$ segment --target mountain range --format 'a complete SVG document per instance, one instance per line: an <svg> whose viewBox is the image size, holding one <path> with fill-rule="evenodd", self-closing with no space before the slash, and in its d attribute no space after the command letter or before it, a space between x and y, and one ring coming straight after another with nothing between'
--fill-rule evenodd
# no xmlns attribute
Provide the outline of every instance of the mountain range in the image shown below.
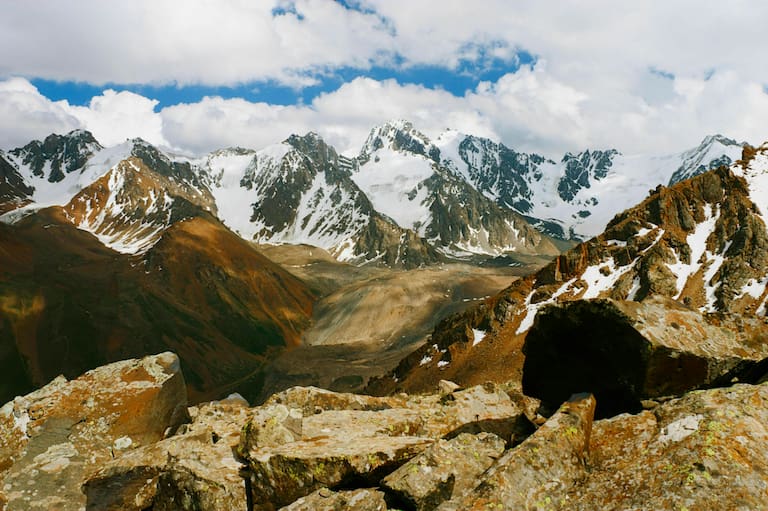
<svg viewBox="0 0 768 511"><path fill-rule="evenodd" d="M706 344L706 324L729 330L725 337L736 338L745 349L766 344L765 318L768 299L768 143L756 148L744 147L742 156L729 167L723 166L668 186L658 185L644 200L615 216L602 233L561 254L537 272L512 283L507 289L465 312L448 317L437 326L428 343L401 362L390 374L371 383L368 390L375 393L432 388L442 378L464 383L511 380L521 383L529 338L561 339L574 346L560 368L553 357L549 358L548 378L557 379L557 374L565 374L578 386L573 367L594 372L595 351L589 346L603 339L617 340L623 336L605 317L593 314L590 319L565 317L559 310L569 303L608 300L621 310L631 311L636 306L620 304L660 300L670 316L641 320L651 327L679 329L679 339ZM693 373L699 370L686 366L681 358L677 367ZM667 368L667 378L672 378L673 368Z"/></svg>
<svg viewBox="0 0 768 511"><path fill-rule="evenodd" d="M600 232L626 205L640 202L650 189L699 174L740 157L743 145L720 136L708 137L695 149L667 156L625 156L614 150L566 154L559 162L539 155L519 153L493 141L448 130L433 141L405 121L394 121L373 129L358 154L345 157L312 132L263 149L230 148L191 158L135 138L113 147L103 147L90 132L79 130L0 153L0 329L3 369L14 375L1 389L3 398L32 389L62 372L71 377L102 363L168 349L180 353L193 400L215 397L226 391L249 389L253 398L264 378L262 367L273 351L298 345L311 321L318 292L282 267L265 258L254 243L310 244L324 249L341 262L409 268L457 259L507 261L526 256L554 257L577 240ZM679 236L666 242L673 250L656 256L670 262L669 273L692 275L715 268L699 263L698 255L717 258L741 245L681 249L692 221L726 223L726 207L710 203L692 211ZM633 253L631 272L618 254L611 261L592 258L591 280L619 282L640 297L653 291L642 254ZM662 217L647 218L636 231L623 231L602 244L618 252L633 246L630 233L655 241ZM725 291L739 282L690 299L714 309L735 299ZM536 293L520 298L529 311L548 299L538 287ZM745 266L742 273L756 279L749 291L757 294L763 277ZM572 273L573 251L555 259ZM490 330L491 323L474 321L472 328ZM677 277L669 277L667 284L682 292ZM610 222L609 230L622 221L621 214ZM560 295L577 294L573 289L558 290ZM445 324L432 337L440 340ZM731 219L726 233L736 232Z"/></svg>

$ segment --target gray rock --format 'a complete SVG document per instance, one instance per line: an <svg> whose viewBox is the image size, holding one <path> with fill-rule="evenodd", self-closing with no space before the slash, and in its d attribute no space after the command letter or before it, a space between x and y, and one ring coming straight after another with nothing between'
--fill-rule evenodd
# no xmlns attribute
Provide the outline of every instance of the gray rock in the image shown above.
<svg viewBox="0 0 768 511"><path fill-rule="evenodd" d="M440 440L410 461L382 480L382 485L419 510L432 510L444 501L460 496L470 489L477 485L479 476L493 464L505 450L505 441L489 432L473 435L463 433L451 440Z"/></svg>

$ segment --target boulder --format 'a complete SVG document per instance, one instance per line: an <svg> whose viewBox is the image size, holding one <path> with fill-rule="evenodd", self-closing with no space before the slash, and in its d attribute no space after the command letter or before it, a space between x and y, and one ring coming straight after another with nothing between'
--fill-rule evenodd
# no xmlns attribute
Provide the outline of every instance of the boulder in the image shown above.
<svg viewBox="0 0 768 511"><path fill-rule="evenodd" d="M387 506L382 492L371 489L363 489L335 492L322 488L307 496L299 499L291 505L281 508L281 511L345 511L349 510L362 511L387 511Z"/></svg>
<svg viewBox="0 0 768 511"><path fill-rule="evenodd" d="M439 440L423 452L382 480L382 485L409 505L407 506L421 511L434 509L444 501L460 496L470 489L477 485L477 478L501 456L505 449L505 441L490 432L477 435L463 433L451 440Z"/></svg>
<svg viewBox="0 0 768 511"><path fill-rule="evenodd" d="M252 419L256 411L246 407L241 399L204 404L190 409L192 422L181 427L176 435L156 443L133 450L105 464L89 478L83 489L87 498L86 509L104 511L139 511L150 508L155 511L176 510L213 511L223 509L246 509L246 489L244 479L240 473L242 466L236 459L234 452L239 443L242 426Z"/></svg>
<svg viewBox="0 0 768 511"><path fill-rule="evenodd" d="M446 502L436 508L442 511L458 511L496 509L552 509L563 508L569 491L575 483L587 475L586 467L595 403L594 397L590 395L578 395L567 402L537 431L517 447L508 451L487 471L482 476L480 482L476 487L464 495Z"/></svg>
<svg viewBox="0 0 768 511"><path fill-rule="evenodd" d="M702 314L670 299L659 297L640 303L607 299L576 301L549 306L540 311L524 345L523 390L526 394L540 398L546 407L556 407L573 392L591 392L596 396L598 404L597 417L607 417L624 412L636 413L642 409L641 400L663 396L678 395L693 389L729 383L735 378L743 379L755 371L768 356L768 343L754 341L755 329L749 334L711 324Z"/></svg>
<svg viewBox="0 0 768 511"><path fill-rule="evenodd" d="M115 363L95 369L72 381L59 377L44 387L23 397L18 397L0 408L0 472L2 495L7 510L82 510L87 501L80 487L102 464L126 452L158 441L175 430L188 419L186 389L178 358L172 352Z"/></svg>
<svg viewBox="0 0 768 511"><path fill-rule="evenodd" d="M497 385L487 384L455 392L447 396L434 395L375 398L311 389L294 388L273 397L261 410L280 410L286 408L304 414L300 426L294 424L292 434L282 436L266 435L264 430L275 429L269 417L278 417L275 413L255 417L244 427L238 452L248 465L251 494L257 509L268 509L287 504L322 487L339 487L357 481L376 483L439 439L456 437L464 433L494 433L510 445L532 429L522 406ZM275 440L265 443L262 439L266 436ZM291 415L281 411L279 418Z"/></svg>
<svg viewBox="0 0 768 511"><path fill-rule="evenodd" d="M567 496L567 509L589 511L596 509L725 509L737 511L765 509L768 493L768 386L739 384L731 387L692 392L681 398L662 403L651 412L646 411L634 416L626 414L596 422L592 431L590 476L572 487Z"/></svg>

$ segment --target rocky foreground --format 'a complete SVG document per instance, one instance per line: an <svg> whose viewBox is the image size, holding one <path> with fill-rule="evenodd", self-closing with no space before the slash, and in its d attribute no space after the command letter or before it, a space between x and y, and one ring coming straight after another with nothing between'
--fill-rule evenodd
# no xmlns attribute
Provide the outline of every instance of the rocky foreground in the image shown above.
<svg viewBox="0 0 768 511"><path fill-rule="evenodd" d="M15 510L357 510L618 509L766 509L768 497L768 384L742 384L689 392L678 398L646 400L642 411L594 421L596 399L590 394L574 395L547 419L538 414L539 401L494 383L464 389L444 380L434 394L379 397L337 393L310 387L296 387L272 396L263 406L251 407L238 396L189 408L178 358L172 352L103 366L69 382L61 378L0 408L0 509Z"/></svg>

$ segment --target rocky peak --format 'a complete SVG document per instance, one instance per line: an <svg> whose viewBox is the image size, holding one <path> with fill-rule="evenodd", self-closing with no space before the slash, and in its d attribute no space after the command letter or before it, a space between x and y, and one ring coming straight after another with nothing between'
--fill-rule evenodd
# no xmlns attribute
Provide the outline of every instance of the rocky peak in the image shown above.
<svg viewBox="0 0 768 511"><path fill-rule="evenodd" d="M11 154L20 159L23 164L29 166L34 176L45 177L49 182L53 183L61 181L67 173L80 169L84 166L90 156L102 148L90 132L83 130L76 130L64 135L51 134L42 141L35 140L23 147L12 150ZM47 170L48 175L44 176Z"/></svg>
<svg viewBox="0 0 768 511"><path fill-rule="evenodd" d="M729 166L738 159L742 149L746 144L719 134L706 136L697 147L683 153L681 166L674 172L669 181L670 185L690 178L709 170L724 166Z"/></svg>
<svg viewBox="0 0 768 511"><path fill-rule="evenodd" d="M361 159L367 160L377 151L384 148L402 152L408 152L423 156L435 162L440 163L440 149L430 141L428 137L414 128L411 122L403 120L397 120L388 122L372 129L361 151Z"/></svg>
<svg viewBox="0 0 768 511"><path fill-rule="evenodd" d="M560 179L557 187L558 195L566 202L571 202L582 188L590 188L592 181L602 179L606 177L615 157L620 153L614 149L604 151L600 150L591 151L587 150L577 154L568 153L563 157L564 173Z"/></svg>

